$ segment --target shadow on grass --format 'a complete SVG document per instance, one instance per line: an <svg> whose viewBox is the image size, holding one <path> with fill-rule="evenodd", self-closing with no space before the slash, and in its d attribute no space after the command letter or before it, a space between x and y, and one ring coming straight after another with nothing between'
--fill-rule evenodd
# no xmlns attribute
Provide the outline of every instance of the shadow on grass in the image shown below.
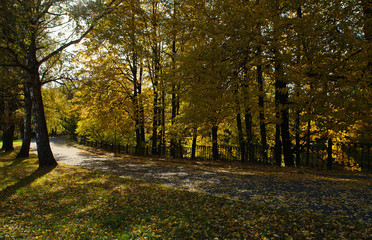
<svg viewBox="0 0 372 240"><path fill-rule="evenodd" d="M1 169L6 171L6 170L11 168L19 164L20 164L28 158L16 158L18 159L13 160L15 159L9 160L9 162L11 161L13 162L7 165L2 167Z"/></svg>
<svg viewBox="0 0 372 240"><path fill-rule="evenodd" d="M16 193L18 189L22 188L29 185L36 180L41 177L47 174L52 171L55 167L50 167L48 168L39 168L36 170L30 175L20 180L16 183L14 185L8 186L0 192L0 201L8 199L10 197Z"/></svg>
<svg viewBox="0 0 372 240"><path fill-rule="evenodd" d="M13 160L13 158L12 154L14 154L14 151L8 151L0 150L0 157L2 158L1 161ZM11 159L8 159L8 157L11 157Z"/></svg>

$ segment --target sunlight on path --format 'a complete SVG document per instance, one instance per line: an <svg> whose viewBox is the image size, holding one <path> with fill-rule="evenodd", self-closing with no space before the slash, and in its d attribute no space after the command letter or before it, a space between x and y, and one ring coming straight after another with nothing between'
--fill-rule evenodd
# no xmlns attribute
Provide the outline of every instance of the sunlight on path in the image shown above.
<svg viewBox="0 0 372 240"><path fill-rule="evenodd" d="M123 156L122 158L102 155L98 156L80 149L68 146L64 142L64 138L51 138L51 147L57 161L61 163L96 170L124 177L162 184L162 185L192 191L196 191L239 200L256 202L275 208L286 208L292 211L310 211L338 215L352 220L358 218L367 221L372 221L372 210L371 205L372 189L370 184L359 184L355 182L340 181L336 178L317 176L311 177L289 172L276 174L249 169L239 171L235 169L219 167L213 167L201 164L174 163L148 158L141 158L129 156ZM36 150L34 141L31 149Z"/></svg>

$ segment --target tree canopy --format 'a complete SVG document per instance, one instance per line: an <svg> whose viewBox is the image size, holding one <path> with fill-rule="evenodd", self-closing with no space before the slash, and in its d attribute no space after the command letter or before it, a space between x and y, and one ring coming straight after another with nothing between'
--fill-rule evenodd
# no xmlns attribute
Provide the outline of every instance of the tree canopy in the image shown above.
<svg viewBox="0 0 372 240"><path fill-rule="evenodd" d="M49 131L74 133L96 140L135 145L139 151L148 144L153 154L164 154L169 146L173 157L177 148L198 144L213 145L213 158L219 159L218 145L240 146L243 160L265 161L270 157L275 159L276 164L289 166L299 164L300 150L316 139L336 139L340 141L371 141L371 24L371 4L365 0L340 0L322 1L306 0L196 1L192 0L68 1L8 1L1 4L1 50L9 56L2 62L2 66L27 73L22 81L31 94L38 145L45 146L47 134L44 117L40 110L43 102L37 93L43 83L60 79L65 82L73 80L74 88L50 83L43 91ZM71 45L83 41L68 61L59 54ZM60 63L78 67L69 74L67 68L58 68ZM260 154L253 156L251 146L260 146ZM41 147L39 153L51 159L46 147ZM73 77L67 80L66 74Z"/></svg>

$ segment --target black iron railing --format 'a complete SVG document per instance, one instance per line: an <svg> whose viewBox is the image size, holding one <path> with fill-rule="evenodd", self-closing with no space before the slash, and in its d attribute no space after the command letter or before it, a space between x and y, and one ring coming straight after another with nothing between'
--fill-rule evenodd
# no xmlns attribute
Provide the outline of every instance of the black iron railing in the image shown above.
<svg viewBox="0 0 372 240"><path fill-rule="evenodd" d="M299 151L300 157L299 165L305 167L312 167L330 169L333 167L344 167L357 170L372 171L372 161L371 150L372 144L366 143L344 143L328 141L327 143L312 142L308 147L304 147ZM196 146L195 151L195 158L201 160L241 161L243 158L247 161L252 161L265 164L274 164L274 147L269 147L265 150L258 144L245 145L245 156L242 158L240 147L234 146L228 146L222 145L218 146L218 159L214 159L211 146ZM171 152L169 147L163 147L154 154L152 152L151 146L147 146L139 147L130 145L114 144L101 141L92 141L82 137L77 139L80 144L103 149L113 152L144 156L158 156L169 157ZM177 149L178 157L192 159L192 148L188 146L181 146L180 149Z"/></svg>

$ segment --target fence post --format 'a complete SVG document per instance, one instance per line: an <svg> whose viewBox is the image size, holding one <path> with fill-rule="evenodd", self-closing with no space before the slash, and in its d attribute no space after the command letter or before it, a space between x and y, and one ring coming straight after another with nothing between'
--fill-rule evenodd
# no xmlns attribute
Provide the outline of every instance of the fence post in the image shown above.
<svg viewBox="0 0 372 240"><path fill-rule="evenodd" d="M327 161L327 169L330 170L332 169L332 159L333 161L332 154L332 149L333 143L331 138L328 139L328 143L327 154L328 154Z"/></svg>

